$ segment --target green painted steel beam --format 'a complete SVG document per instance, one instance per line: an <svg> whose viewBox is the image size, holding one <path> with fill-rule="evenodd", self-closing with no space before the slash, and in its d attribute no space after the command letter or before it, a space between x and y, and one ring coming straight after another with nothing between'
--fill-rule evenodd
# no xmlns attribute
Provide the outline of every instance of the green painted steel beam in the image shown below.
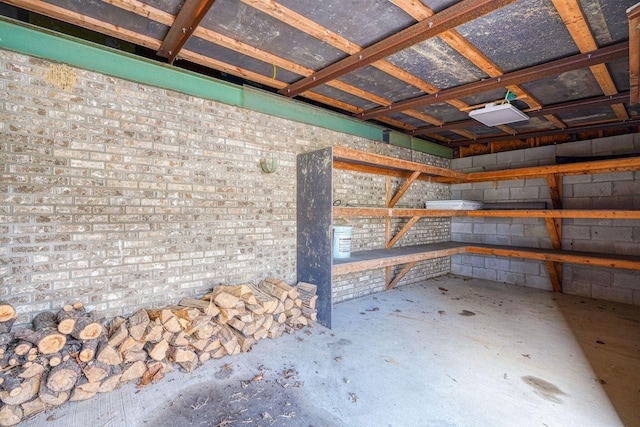
<svg viewBox="0 0 640 427"><path fill-rule="evenodd" d="M316 107L266 92L225 82L182 69L156 62L104 46L0 16L0 48L54 61L116 77L244 108L287 119L329 129L378 141L384 141L384 128ZM392 132L397 134L392 144L447 158L453 158L453 150L433 143L409 137L403 134Z"/></svg>
<svg viewBox="0 0 640 427"><path fill-rule="evenodd" d="M416 151L419 151L430 154L440 157L451 159L454 157L454 153L453 149L435 143L411 137L411 148Z"/></svg>
<svg viewBox="0 0 640 427"><path fill-rule="evenodd" d="M216 100L225 103L238 106L242 106L242 87L230 84L136 56L48 30L0 17L0 48L15 51L116 77L204 98Z"/></svg>
<svg viewBox="0 0 640 427"><path fill-rule="evenodd" d="M280 96L248 87L245 87L244 96L244 106L249 109L262 112L271 115L334 130L341 132L379 141L383 141L383 128L329 111Z"/></svg>

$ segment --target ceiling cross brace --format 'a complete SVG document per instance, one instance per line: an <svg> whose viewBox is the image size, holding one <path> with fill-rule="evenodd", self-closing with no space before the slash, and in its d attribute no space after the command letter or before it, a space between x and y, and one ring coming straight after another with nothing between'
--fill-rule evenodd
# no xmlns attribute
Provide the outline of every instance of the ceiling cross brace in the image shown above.
<svg viewBox="0 0 640 427"><path fill-rule="evenodd" d="M509 85L527 82L598 64L620 59L628 56L629 42L622 42L587 53L575 55L546 63L505 74L501 76L475 82L434 93L395 103L385 107L380 107L354 115L357 117L366 120L378 116L440 103L453 99L472 95L504 87Z"/></svg>
<svg viewBox="0 0 640 427"><path fill-rule="evenodd" d="M157 53L161 57L167 58L169 63L172 64L180 51L196 29L203 18L216 1L214 0L186 0L175 20L164 39L160 48Z"/></svg>
<svg viewBox="0 0 640 427"><path fill-rule="evenodd" d="M509 4L516 0L464 0L425 20L421 21L366 48L320 70L310 76L303 78L279 91L282 95L293 97L308 90L396 53L491 12Z"/></svg>
<svg viewBox="0 0 640 427"><path fill-rule="evenodd" d="M573 133L622 128L632 128L640 126L640 119L632 119L625 121L620 121L569 127L564 129L554 129L506 135L484 137L473 140L459 140L444 144L443 145L451 148L470 145L502 141L523 140L527 138L533 138L547 136L575 134Z"/></svg>
<svg viewBox="0 0 640 427"><path fill-rule="evenodd" d="M528 116L533 117L543 116L551 114L561 114L583 109L594 108L610 105L627 101L629 96L629 92L622 92L614 95L606 95L575 101L561 103L545 106L542 109L529 111L523 110ZM430 126L422 127L408 133L413 136L423 135L436 132L440 132L469 127L479 126L477 120L469 119L449 123L439 126Z"/></svg>

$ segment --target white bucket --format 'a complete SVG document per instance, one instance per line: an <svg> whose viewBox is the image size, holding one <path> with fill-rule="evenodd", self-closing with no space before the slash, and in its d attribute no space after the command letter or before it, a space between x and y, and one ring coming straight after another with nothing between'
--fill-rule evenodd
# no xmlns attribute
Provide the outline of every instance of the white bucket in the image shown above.
<svg viewBox="0 0 640 427"><path fill-rule="evenodd" d="M351 250L352 228L351 226L333 226L333 258L349 258Z"/></svg>

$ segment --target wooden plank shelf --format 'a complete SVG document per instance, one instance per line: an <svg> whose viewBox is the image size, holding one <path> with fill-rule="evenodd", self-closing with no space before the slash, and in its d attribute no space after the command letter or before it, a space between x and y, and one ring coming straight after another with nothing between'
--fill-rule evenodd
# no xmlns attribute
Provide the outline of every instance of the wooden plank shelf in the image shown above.
<svg viewBox="0 0 640 427"><path fill-rule="evenodd" d="M640 156L634 157L492 171L466 173L342 147L334 146L298 155L297 235L298 239L297 269L298 280L318 284L318 320L330 328L333 303L332 283L334 275L380 268L385 268L386 289L392 289L417 262L462 253L489 255L537 260L546 264L552 286L555 291L562 292L562 263L571 263L640 270L640 256L633 256L577 252L562 250L562 220L571 218L640 220L640 210L563 210L562 195L562 178L571 175L610 173L640 170ZM522 209L478 210L447 210L396 208L397 204L413 183L419 180L443 184L489 182L538 178L546 180L553 209ZM519 218L544 218L553 249L541 249L456 242L446 242L404 247L394 247L418 220L425 218L468 217ZM331 230L334 218L352 218L357 217L380 217L385 219L385 249L351 253L351 258L337 259L332 257ZM375 174L385 176L384 207L349 207L335 206L333 198L333 172L339 170ZM396 234L392 235L392 218L409 218ZM392 192L392 177L405 179L400 188ZM404 265L399 272L391 270L396 265Z"/></svg>
<svg viewBox="0 0 640 427"><path fill-rule="evenodd" d="M640 219L640 210L572 210L568 209L538 210L447 210L425 209L384 208L366 207L333 207L333 213L334 217L365 217L369 216L374 217L436 217L525 217L548 218L580 218L603 219Z"/></svg>
<svg viewBox="0 0 640 427"><path fill-rule="evenodd" d="M334 258L333 263L333 274L336 275L392 266L442 257L457 254L465 251L467 244L454 242L442 242L436 243L366 251L352 252L350 258Z"/></svg>
<svg viewBox="0 0 640 427"><path fill-rule="evenodd" d="M467 243L466 252L476 254L523 258L541 261L559 262L577 264L591 265L605 267L629 269L636 270L640 270L640 256L613 254L571 251L556 249L532 248L522 247Z"/></svg>
<svg viewBox="0 0 640 427"><path fill-rule="evenodd" d="M640 256L610 254L539 248L535 248L495 245L460 242L441 242L428 244L373 250L353 252L349 258L333 259L333 274L338 275L416 262L464 253L522 258L540 261L558 262L637 270L640 269Z"/></svg>

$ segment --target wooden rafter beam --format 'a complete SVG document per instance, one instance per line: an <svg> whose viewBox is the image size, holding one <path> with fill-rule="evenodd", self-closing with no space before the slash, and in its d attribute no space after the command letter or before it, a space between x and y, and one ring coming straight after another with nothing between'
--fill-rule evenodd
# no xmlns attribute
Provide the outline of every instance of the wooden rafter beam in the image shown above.
<svg viewBox="0 0 640 427"><path fill-rule="evenodd" d="M199 25L201 21L216 1L214 0L185 0L185 1L173 24L164 39L160 48L157 53L160 56L168 59L169 63L172 64L179 53L188 40Z"/></svg>
<svg viewBox="0 0 640 427"><path fill-rule="evenodd" d="M632 119L624 121L619 121L582 125L573 126L562 129L555 129L518 133L514 135L506 136L492 136L480 138L473 140L452 141L446 145L452 148L473 145L471 144L487 143L520 139L533 138L548 136L573 134L580 132L586 132L620 128L632 128L640 126L640 119Z"/></svg>
<svg viewBox="0 0 640 427"><path fill-rule="evenodd" d="M633 105L640 103L640 2L627 10L627 14L629 22L629 57L630 79L630 104Z"/></svg>
<svg viewBox="0 0 640 427"><path fill-rule="evenodd" d="M361 52L363 48L327 28L320 25L306 17L272 0L240 0L244 3L300 31L326 43L335 48L351 55ZM437 93L439 89L384 59L380 59L370 65L386 73L427 93ZM429 115L413 110L405 110L405 114L436 126L443 124L443 122ZM456 108L461 109L467 106L464 102L457 100L451 100L447 102ZM473 138L477 136L469 132L454 130L452 131L464 137ZM334 87L341 82L334 80L326 84ZM384 106L388 105L392 102L378 102L365 98ZM435 135L429 136L446 142L447 140ZM310 76L313 72L305 73L297 73L305 77ZM301 96L311 98L308 91L301 94ZM388 120L380 118L379 120L389 124L393 124ZM109 0L113 1L138 1L136 0ZM358 97L356 93L345 91ZM328 105L334 105L330 102L324 103Z"/></svg>
<svg viewBox="0 0 640 427"><path fill-rule="evenodd" d="M279 91L283 95L293 97L314 87L335 79L407 48L493 11L513 2L515 0L464 0L435 15L431 19L420 22L412 26L366 48L361 51L318 71L311 76L302 79Z"/></svg>
<svg viewBox="0 0 640 427"><path fill-rule="evenodd" d="M578 0L551 0L581 53L589 52L598 49L595 37L593 35ZM617 89L609 72L605 64L595 64L589 67L593 75L605 95L613 95L617 93ZM619 120L625 120L629 118L628 114L623 104L616 104L612 106Z"/></svg>
<svg viewBox="0 0 640 427"><path fill-rule="evenodd" d="M523 83L606 62L622 58L628 56L629 42L622 42L617 44L605 47L592 52L575 55L524 69L505 74L502 76L475 82L444 90L434 94L426 95L403 101L397 102L389 106L376 108L356 116L362 119L367 120L378 116L439 103L452 99L476 94L504 87L513 84Z"/></svg>
<svg viewBox="0 0 640 427"><path fill-rule="evenodd" d="M614 95L593 97L576 101L572 101L545 106L541 109L532 111L524 110L530 117L545 116L555 114L560 114L572 112L579 110L592 108L610 105L627 101L629 96L629 92L622 92ZM414 136L469 127L478 126L479 124L476 120L471 119L452 122L436 127L423 127L409 133Z"/></svg>

